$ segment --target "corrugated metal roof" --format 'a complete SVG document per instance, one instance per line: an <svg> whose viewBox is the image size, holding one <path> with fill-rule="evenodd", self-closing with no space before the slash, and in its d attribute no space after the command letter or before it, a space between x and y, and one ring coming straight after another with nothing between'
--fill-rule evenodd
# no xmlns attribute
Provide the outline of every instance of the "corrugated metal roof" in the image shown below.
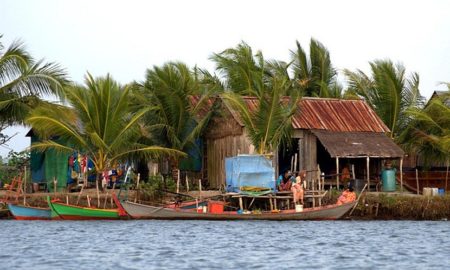
<svg viewBox="0 0 450 270"><path fill-rule="evenodd" d="M389 132L389 129L378 116L369 106L365 101L361 100L324 99L322 98L302 98L298 103L299 110L295 115L293 121L293 127L297 129L313 129L326 130L338 132Z"/></svg>
<svg viewBox="0 0 450 270"><path fill-rule="evenodd" d="M298 108L297 112L294 116L292 121L294 129L311 129L326 130L338 132L389 132L389 129L364 100L350 100L323 98L319 98L303 97L298 103ZM244 100L251 111L256 111L258 104L258 100L254 97L244 97ZM241 119L236 119L238 122L242 123Z"/></svg>
<svg viewBox="0 0 450 270"><path fill-rule="evenodd" d="M311 131L315 134L332 158L339 157L363 157L367 156L371 157L394 158L402 157L404 153L402 149L394 143L392 139L387 136L383 133L365 132L339 132L318 130Z"/></svg>
<svg viewBox="0 0 450 270"><path fill-rule="evenodd" d="M325 130L339 132L389 132L390 130L364 100L349 100L325 98L320 98L304 97L298 101L298 109L292 120L293 127L296 129L304 129ZM255 97L243 97L243 100L251 111L256 111L258 106L258 99ZM232 114L234 119L242 126L244 125L242 120L237 112L235 111L225 102L225 104ZM200 114L204 114L211 109L212 105L215 101L215 98L210 98L205 108ZM191 97L192 104L198 103L198 97ZM285 97L283 101L288 102L289 97Z"/></svg>

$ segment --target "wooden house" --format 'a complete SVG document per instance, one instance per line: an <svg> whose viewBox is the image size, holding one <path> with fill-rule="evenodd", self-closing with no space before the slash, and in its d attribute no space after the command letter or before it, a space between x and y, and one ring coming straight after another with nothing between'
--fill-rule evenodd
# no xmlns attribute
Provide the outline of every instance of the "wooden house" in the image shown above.
<svg viewBox="0 0 450 270"><path fill-rule="evenodd" d="M386 159L403 159L404 152L385 134L390 131L364 100L350 100L315 98L302 98L298 103L298 108L292 122L294 130L290 146L279 146L277 151L274 155L273 162L278 174L287 168L295 168L299 170L307 170L309 180L315 177L318 166L328 175L334 175L335 183L339 185L339 172L345 164L354 168L354 178L367 180L379 178L382 161ZM212 118L203 136L204 146L203 177L208 179L210 187L219 188L225 184L225 175L224 162L225 158L241 154L250 154L254 153L254 148L246 133L244 124L237 113L223 100L217 99L219 114ZM244 101L250 109L258 107L257 99L253 97L244 97Z"/></svg>

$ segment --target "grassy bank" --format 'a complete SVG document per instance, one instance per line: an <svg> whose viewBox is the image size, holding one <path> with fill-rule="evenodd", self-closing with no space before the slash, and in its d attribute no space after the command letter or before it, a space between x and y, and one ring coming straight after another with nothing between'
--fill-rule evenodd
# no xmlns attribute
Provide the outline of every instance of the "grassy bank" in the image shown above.
<svg viewBox="0 0 450 270"><path fill-rule="evenodd" d="M350 217L351 219L398 220L441 220L445 219L450 220L450 195L442 196L432 196L434 197L407 194L385 193L367 193L362 195L358 205Z"/></svg>

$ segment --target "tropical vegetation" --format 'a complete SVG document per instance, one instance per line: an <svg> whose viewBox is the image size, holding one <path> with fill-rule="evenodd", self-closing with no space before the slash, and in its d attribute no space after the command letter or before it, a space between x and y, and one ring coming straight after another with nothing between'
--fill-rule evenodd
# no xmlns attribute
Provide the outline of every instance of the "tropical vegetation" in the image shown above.
<svg viewBox="0 0 450 270"><path fill-rule="evenodd" d="M349 94L359 96L365 99L368 104L373 108L390 130L390 134L391 138L397 138L402 130L406 127L411 119L406 111L413 108L420 108L423 99L419 90L419 75L416 73L412 73L408 77L404 66L400 64L395 64L389 60L376 60L370 63L371 71L371 77L360 70L352 71L346 69L343 73L347 76L348 82L348 90Z"/></svg>
<svg viewBox="0 0 450 270"><path fill-rule="evenodd" d="M15 41L7 48L4 47L0 39L0 127L5 127L6 125L19 124L23 124L24 120L30 111L44 103L41 98L45 95L53 94L61 96L63 88L68 82L66 73L58 64L52 63L44 63L43 60L37 61L27 52L23 43L19 41Z"/></svg>
<svg viewBox="0 0 450 270"><path fill-rule="evenodd" d="M42 141L32 145L33 149L41 150L52 149L62 152L72 153L76 151L87 155L93 161L97 174L110 169L116 164L125 161L131 157L149 158L163 155L178 156L185 154L180 151L159 146L147 145L140 142L142 135L141 122L146 114L152 108L146 107L137 109L132 102L132 94L130 85L121 86L109 75L104 77L94 78L88 72L86 76L84 85L73 85L62 89L68 106L41 106L32 111L26 122L42 137Z"/></svg>
<svg viewBox="0 0 450 270"><path fill-rule="evenodd" d="M135 97L139 108L144 111L143 120L145 124L141 127L145 132L148 141L162 146L184 152L194 151L199 152L200 150L196 142L213 112L200 113L207 105L214 89L207 84L201 84L200 79L186 64L179 62L169 62L160 67L155 66L151 69L147 70L146 81L136 85ZM180 155L173 155L170 160L172 169L178 169Z"/></svg>
<svg viewBox="0 0 450 270"><path fill-rule="evenodd" d="M330 54L326 47L315 39L311 39L308 50L297 41L288 61L266 59L261 51L254 51L245 41L212 55L210 59L217 66L213 73L197 67L192 68L181 62L169 62L148 69L144 80L121 86L110 76L95 78L88 73L84 85L70 83L63 69L57 64L34 60L21 42L15 42L6 49L0 44L0 129L0 142L9 140L1 131L6 126L25 123L32 127L43 140L32 147L38 150L54 149L63 152L79 151L87 154L93 160L97 173L106 170L118 162L159 157L168 158L173 169L178 168L181 160L193 151L200 151L198 140L215 111L215 99L219 97L235 109L246 126L249 137L260 154L271 154L276 146L290 138L292 116L296 109L298 99L304 96L334 98L363 98L374 109L391 131L390 136L409 150L441 159L448 158L448 118L448 104L439 100L430 102L425 106L419 90L419 75L415 73L407 74L404 66L388 60L376 60L369 62L370 72L343 70L348 84L345 90L338 80L338 70L332 63ZM42 99L49 94L58 96L61 100L58 106ZM251 110L247 104L250 100L245 96L251 96L256 105Z"/></svg>

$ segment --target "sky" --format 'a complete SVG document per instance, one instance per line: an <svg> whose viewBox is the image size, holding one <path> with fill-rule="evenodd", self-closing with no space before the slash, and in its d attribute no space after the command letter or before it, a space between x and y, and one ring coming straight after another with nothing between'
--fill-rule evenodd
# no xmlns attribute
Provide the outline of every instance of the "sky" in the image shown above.
<svg viewBox="0 0 450 270"><path fill-rule="evenodd" d="M96 77L109 73L121 83L143 80L146 69L171 61L180 61L214 71L214 65L208 58L214 53L236 45L241 41L245 41L255 50L261 50L265 58L288 61L297 40L307 49L311 38L319 40L330 52L332 64L339 70L347 69L369 71L369 62L378 59L390 59L405 66L408 72L418 72L420 76L420 91L428 99L434 90L445 89L439 82L450 82L450 1L354 0L277 1L251 0L162 0L146 1L130 0L124 1L104 0L0 0L0 35L3 34L2 43L7 46L17 39L22 40L31 54L37 59L58 63L65 68L72 80L82 83L87 70ZM11 148L18 152L29 145L29 139L25 138L27 127L14 127L7 130L8 135L19 132L9 144L8 148L0 147L0 155L5 156ZM340 80L345 84L345 77L339 76Z"/></svg>

